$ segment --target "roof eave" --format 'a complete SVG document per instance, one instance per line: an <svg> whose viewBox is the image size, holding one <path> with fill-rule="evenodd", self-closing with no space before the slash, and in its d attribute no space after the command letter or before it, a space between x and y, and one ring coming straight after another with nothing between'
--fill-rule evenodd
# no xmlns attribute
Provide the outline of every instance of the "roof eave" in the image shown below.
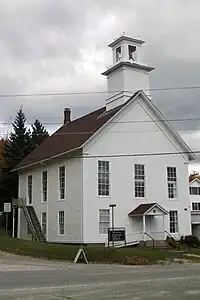
<svg viewBox="0 0 200 300"><path fill-rule="evenodd" d="M79 147L77 147L62 153L55 155L45 159L40 160L31 164L22 166L23 167L16 168L10 171L13 172L23 170L34 166L40 164L42 164L58 157L62 156L66 154L68 154L77 150L78 150L82 149L82 145Z"/></svg>
<svg viewBox="0 0 200 300"><path fill-rule="evenodd" d="M113 66L108 69L102 73L100 74L102 75L106 75L106 76L108 75L115 70L116 70L122 66L134 67L136 68L145 70L149 72L153 71L155 68L148 66L140 64L127 62L126 61L122 61Z"/></svg>
<svg viewBox="0 0 200 300"><path fill-rule="evenodd" d="M139 44L141 45L145 43L145 41L140 39L128 37L129 36L122 36L118 38L109 44L108 47L112 48L122 41L123 40Z"/></svg>

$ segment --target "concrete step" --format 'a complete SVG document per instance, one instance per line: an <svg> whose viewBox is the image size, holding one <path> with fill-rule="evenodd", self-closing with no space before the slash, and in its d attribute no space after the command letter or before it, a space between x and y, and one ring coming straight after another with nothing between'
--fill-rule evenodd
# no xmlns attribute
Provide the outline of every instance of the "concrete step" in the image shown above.
<svg viewBox="0 0 200 300"><path fill-rule="evenodd" d="M163 240L155 240L154 243L154 247L157 248L170 248L170 246ZM153 241L151 240L149 240L145 242L143 241L140 242L140 246L153 247Z"/></svg>

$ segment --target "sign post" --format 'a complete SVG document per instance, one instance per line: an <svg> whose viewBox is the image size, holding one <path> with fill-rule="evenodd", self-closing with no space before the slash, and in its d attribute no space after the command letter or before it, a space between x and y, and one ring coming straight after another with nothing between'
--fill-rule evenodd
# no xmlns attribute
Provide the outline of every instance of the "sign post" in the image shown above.
<svg viewBox="0 0 200 300"><path fill-rule="evenodd" d="M112 232L114 232L114 209L116 206L116 204L110 204L109 207L111 207L112 211ZM114 239L112 239L112 244L114 248Z"/></svg>
<svg viewBox="0 0 200 300"><path fill-rule="evenodd" d="M6 214L6 235L7 237L8 229L8 213L12 212L11 211L11 203L4 203L4 211Z"/></svg>

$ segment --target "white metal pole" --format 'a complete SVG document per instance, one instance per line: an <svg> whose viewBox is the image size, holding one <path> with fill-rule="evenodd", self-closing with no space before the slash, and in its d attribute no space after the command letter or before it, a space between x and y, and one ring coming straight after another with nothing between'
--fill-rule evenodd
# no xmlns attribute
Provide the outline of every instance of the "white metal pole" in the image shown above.
<svg viewBox="0 0 200 300"><path fill-rule="evenodd" d="M145 234L146 230L146 219L144 214L143 216L143 238L145 243L146 239Z"/></svg>
<svg viewBox="0 0 200 300"><path fill-rule="evenodd" d="M14 239L15 235L15 208L13 208L13 223L12 236Z"/></svg>

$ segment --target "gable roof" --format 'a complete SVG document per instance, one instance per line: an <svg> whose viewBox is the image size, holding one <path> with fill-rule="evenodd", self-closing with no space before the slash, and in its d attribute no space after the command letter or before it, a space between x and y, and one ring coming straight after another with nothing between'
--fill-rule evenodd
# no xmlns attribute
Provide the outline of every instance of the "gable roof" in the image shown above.
<svg viewBox="0 0 200 300"><path fill-rule="evenodd" d="M196 176L193 180L192 179L189 183L190 186L193 182L198 181L196 182L200 183L200 176L199 176L197 178Z"/></svg>
<svg viewBox="0 0 200 300"><path fill-rule="evenodd" d="M85 143L89 141L92 136L96 133L109 121L119 113L126 108L132 103L137 100L137 96L142 96L150 108L157 117L167 129L175 139L177 143L181 146L188 155L190 160L197 159L195 155L189 147L183 140L178 133L166 119L153 103L149 99L143 91L138 91L123 104L111 110L107 111L105 106L101 108L61 126L54 134L46 138L45 141L29 154L13 171L19 170L25 168L32 166L41 162L67 153L82 148Z"/></svg>
<svg viewBox="0 0 200 300"><path fill-rule="evenodd" d="M148 203L144 204L141 204L127 215L130 217L135 216L140 216L144 215L149 212L149 211L155 207L158 207L164 214L168 214L168 212L162 207L158 204L156 203Z"/></svg>
<svg viewBox="0 0 200 300"><path fill-rule="evenodd" d="M25 168L36 164L40 162L54 157L60 155L70 152L79 148L96 132L112 117L121 109L123 105L121 105L107 112L105 106L99 109L81 117L61 126L55 133L45 139L45 141L41 144L28 155L13 171Z"/></svg>

